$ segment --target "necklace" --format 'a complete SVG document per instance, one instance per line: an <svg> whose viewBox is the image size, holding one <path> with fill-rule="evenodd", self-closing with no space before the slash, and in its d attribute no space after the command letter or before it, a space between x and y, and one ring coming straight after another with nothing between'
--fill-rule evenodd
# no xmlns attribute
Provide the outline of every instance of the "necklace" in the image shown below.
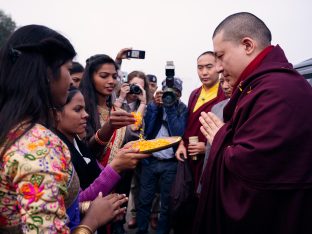
<svg viewBox="0 0 312 234"><path fill-rule="evenodd" d="M105 124L107 121L109 116L109 112L107 108L103 107L98 105L98 109L99 113L100 121L101 126Z"/></svg>

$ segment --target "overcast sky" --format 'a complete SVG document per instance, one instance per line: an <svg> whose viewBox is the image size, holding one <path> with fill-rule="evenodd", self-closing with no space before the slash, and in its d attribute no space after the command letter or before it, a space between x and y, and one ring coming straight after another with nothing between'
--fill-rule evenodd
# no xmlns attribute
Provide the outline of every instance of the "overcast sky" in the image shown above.
<svg viewBox="0 0 312 234"><path fill-rule="evenodd" d="M312 0L264 0L258 1L254 0L237 0L233 1L219 0L215 1L203 0L156 0L152 1L146 0L91 0L87 1L77 0L52 1L42 0L0 0L0 8L10 15L18 26L30 24L43 24L60 32L70 39L78 54L76 60L84 65L87 58L92 55L99 53L105 53L114 58L121 48L130 47L146 51L146 60L128 60L123 63L122 70L129 72L136 70L154 74L158 77L158 86L165 77L165 65L168 60L174 61L176 73L184 82L182 100L187 103L190 92L200 86L196 68L196 59L202 52L213 49L211 38L214 29L225 17L236 12L245 11L251 12L261 18L271 30L273 37L273 44L279 44L284 50L290 62L295 64L312 57L312 31L310 25L312 21Z"/></svg>

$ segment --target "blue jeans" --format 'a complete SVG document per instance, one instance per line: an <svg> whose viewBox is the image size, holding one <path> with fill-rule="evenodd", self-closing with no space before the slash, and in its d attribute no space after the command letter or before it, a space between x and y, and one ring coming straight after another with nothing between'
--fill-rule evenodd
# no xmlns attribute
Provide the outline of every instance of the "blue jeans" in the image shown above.
<svg viewBox="0 0 312 234"><path fill-rule="evenodd" d="M146 162L142 164L140 191L139 196L139 201L137 211L137 221L138 229L137 234L148 234L149 219L151 211L152 204L155 194L157 190L158 182L160 185L160 200L161 204L160 209L160 215L159 219L156 234L168 234L170 230L169 203L169 197L172 184L175 178L177 166L177 162L175 159L163 160L159 160L154 157L150 157Z"/></svg>

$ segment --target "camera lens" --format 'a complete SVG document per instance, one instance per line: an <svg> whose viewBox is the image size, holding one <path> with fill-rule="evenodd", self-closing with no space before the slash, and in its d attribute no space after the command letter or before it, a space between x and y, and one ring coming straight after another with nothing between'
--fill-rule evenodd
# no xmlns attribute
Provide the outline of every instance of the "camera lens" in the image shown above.
<svg viewBox="0 0 312 234"><path fill-rule="evenodd" d="M140 94L142 91L138 85L132 84L130 85L130 89L129 93L132 94Z"/></svg>
<svg viewBox="0 0 312 234"><path fill-rule="evenodd" d="M169 107L173 105L174 105L174 104L177 100L177 96L175 92L169 89L170 90L165 90L162 97L163 104L165 107Z"/></svg>

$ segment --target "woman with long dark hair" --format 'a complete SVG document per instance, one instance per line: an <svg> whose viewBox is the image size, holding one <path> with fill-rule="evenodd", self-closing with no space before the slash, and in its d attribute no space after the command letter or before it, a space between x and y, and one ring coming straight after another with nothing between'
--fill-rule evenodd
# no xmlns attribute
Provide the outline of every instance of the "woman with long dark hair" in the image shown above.
<svg viewBox="0 0 312 234"><path fill-rule="evenodd" d="M82 92L85 98L86 105L86 109L89 115L87 130L87 139L91 149L97 149L97 151L93 150L93 152L99 152L99 148L101 145L106 147L101 153L97 155L100 162L103 166L105 166L113 161L121 147L127 142L139 139L139 131L135 132L131 126L135 122L132 114L125 111L113 104L113 97L116 88L118 75L118 66L112 58L104 54L99 54L91 57L87 60L84 76L82 80L81 87ZM122 177L115 189L115 192L129 194L132 176L133 172L127 171L121 175ZM116 115L122 120L119 124L118 128L108 124L111 118ZM120 233L124 232L122 223L115 223L113 229L120 229ZM106 131L110 128L110 132Z"/></svg>
<svg viewBox="0 0 312 234"><path fill-rule="evenodd" d="M96 153L100 152L97 156L102 165L105 166L113 160L121 146L127 142L136 139L136 138L127 137L127 126L135 123L135 119L132 114L122 110L113 105L112 96L115 90L117 84L118 72L117 74L118 67L114 60L110 57L104 54L99 54L88 58L81 86L82 93L85 99L86 106L86 110L89 115L88 121L86 138L91 149ZM102 152L98 149L104 146L106 146ZM120 119L119 123L116 119ZM116 121L112 121L113 118Z"/></svg>
<svg viewBox="0 0 312 234"><path fill-rule="evenodd" d="M79 214L75 213L78 203L79 180L71 163L68 148L49 128L54 124L55 109L59 108L65 104L71 79L69 74L69 70L72 64L72 60L76 53L70 42L63 36L55 31L44 26L36 25L29 25L20 28L14 32L0 51L0 187L0 232L22 233L69 233L68 221L73 227L79 223ZM75 229L74 233L92 233L99 225L107 222L123 211L120 206L127 199L122 195L112 195L105 198L97 198L84 219L79 226ZM74 214L70 220L67 213Z"/></svg>

